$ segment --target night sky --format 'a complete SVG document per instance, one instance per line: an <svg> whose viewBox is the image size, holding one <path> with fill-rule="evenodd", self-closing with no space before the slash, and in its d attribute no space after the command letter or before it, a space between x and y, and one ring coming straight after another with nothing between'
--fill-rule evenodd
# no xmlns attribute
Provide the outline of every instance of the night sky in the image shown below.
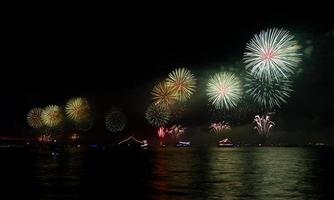
<svg viewBox="0 0 334 200"><path fill-rule="evenodd" d="M101 12L85 13L87 15L52 12L32 13L22 16L15 15L8 17L4 30L6 37L3 37L5 50L1 76L2 91L0 101L2 108L0 134L4 136L17 135L21 136L30 131L25 119L30 108L43 107L49 104L63 105L72 96L86 96L92 104L96 115L95 131L105 133L103 121L104 114L110 107L122 107L128 118L128 132L135 132L141 134L150 134L153 130L144 118L144 113L151 100L150 91L156 82L167 76L170 71L177 67L188 67L199 79L199 88L190 104L190 110L185 121L192 127L208 123L207 99L205 97L205 82L210 75L225 67L242 68L241 60L246 44L255 34L264 29L277 27L286 29L292 32L303 47L304 60L301 64L301 70L295 81L294 92L286 105L277 111L276 118L280 122L279 131L286 132L291 141L310 134L320 140L334 141L333 136L334 130L332 113L334 100L332 96L334 89L333 49L334 27L329 21L331 13L326 11L316 14L313 10L303 11L277 9L260 15L260 10L234 8L223 8L221 12L193 10L189 12L167 10L145 11L126 10L115 14ZM295 133L296 137L291 136Z"/></svg>

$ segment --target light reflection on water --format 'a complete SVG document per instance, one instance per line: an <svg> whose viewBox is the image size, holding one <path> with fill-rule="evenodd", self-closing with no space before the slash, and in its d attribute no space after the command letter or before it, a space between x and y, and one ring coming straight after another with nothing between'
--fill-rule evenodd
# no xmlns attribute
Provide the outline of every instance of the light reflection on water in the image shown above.
<svg viewBox="0 0 334 200"><path fill-rule="evenodd" d="M42 194L43 198L51 198L55 196L58 198L67 198L71 199L80 197L79 193L81 180L83 176L83 170L82 166L83 154L78 149L74 148L72 149L68 149L68 153L63 156L53 156L43 154L36 156L33 162L33 168L32 175L33 179L32 185L34 185L35 192Z"/></svg>
<svg viewBox="0 0 334 200"><path fill-rule="evenodd" d="M177 149L165 152L161 152L157 158L158 162L155 175L157 180L154 185L156 190L164 191L164 193L157 195L163 199L169 199L176 194L185 199L282 199L319 198L327 196L331 191L325 189L330 186L320 176L328 176L333 173L333 168L328 167L333 165L333 159L329 157L326 158L331 161L326 163L328 166L317 165L317 149L289 148L244 148L222 149L213 148L215 149L199 149L185 150L180 154ZM319 175L318 172L324 170L320 168L331 170Z"/></svg>
<svg viewBox="0 0 334 200"><path fill-rule="evenodd" d="M124 151L120 150L96 151L74 148L62 151L58 157L51 156L50 152L43 153L34 151L14 152L0 152L3 161L8 161L0 168L8 173L3 179L8 180L7 189L24 192L24 196L36 199L72 199L112 197L122 195L123 198L158 199L162 200L167 199L316 199L327 198L333 194L330 184L334 169L333 149L291 148L232 148L228 149L210 148L206 149L194 148L169 148L150 151ZM10 193L15 196L23 193Z"/></svg>

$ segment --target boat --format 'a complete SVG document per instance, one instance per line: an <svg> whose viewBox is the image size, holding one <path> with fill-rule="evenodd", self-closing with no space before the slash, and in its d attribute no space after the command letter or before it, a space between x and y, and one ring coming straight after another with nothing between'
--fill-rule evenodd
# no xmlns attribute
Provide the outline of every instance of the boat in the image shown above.
<svg viewBox="0 0 334 200"><path fill-rule="evenodd" d="M234 147L234 144L232 143L231 142L228 138L226 138L218 142L218 147Z"/></svg>
<svg viewBox="0 0 334 200"><path fill-rule="evenodd" d="M189 142L182 141L178 141L176 145L176 147L190 147L191 145L191 143Z"/></svg>
<svg viewBox="0 0 334 200"><path fill-rule="evenodd" d="M147 140L143 140L141 145L140 146L141 148L146 149L148 148L148 144Z"/></svg>

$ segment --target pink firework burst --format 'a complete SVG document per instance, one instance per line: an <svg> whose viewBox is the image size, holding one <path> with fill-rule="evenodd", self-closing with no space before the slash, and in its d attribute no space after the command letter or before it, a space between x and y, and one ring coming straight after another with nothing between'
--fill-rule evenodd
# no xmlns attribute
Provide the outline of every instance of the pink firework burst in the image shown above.
<svg viewBox="0 0 334 200"><path fill-rule="evenodd" d="M39 137L38 136L38 140L37 138L38 142L43 143L48 143L52 142L52 137L50 135L44 134L42 135Z"/></svg>
<svg viewBox="0 0 334 200"><path fill-rule="evenodd" d="M212 123L209 127L210 131L214 133L221 133L225 131L231 130L231 128L229 124L223 121L223 122Z"/></svg>
<svg viewBox="0 0 334 200"><path fill-rule="evenodd" d="M164 139L165 136L167 131L169 131L163 127L160 127L158 130L158 137L162 139Z"/></svg>
<svg viewBox="0 0 334 200"><path fill-rule="evenodd" d="M185 128L180 125L174 125L168 129L168 133L169 133L171 137L176 139L181 138L179 137L185 133Z"/></svg>

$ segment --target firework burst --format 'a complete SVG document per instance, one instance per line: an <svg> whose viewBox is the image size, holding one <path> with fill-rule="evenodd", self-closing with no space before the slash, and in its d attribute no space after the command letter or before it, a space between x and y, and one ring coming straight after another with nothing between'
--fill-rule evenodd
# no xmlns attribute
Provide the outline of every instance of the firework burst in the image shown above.
<svg viewBox="0 0 334 200"><path fill-rule="evenodd" d="M257 125L253 128L256 129L259 135L263 135L267 137L269 136L271 130L275 124L275 123L270 120L270 116L268 115L263 116L261 117L258 115L256 115L254 119L254 121L256 124Z"/></svg>
<svg viewBox="0 0 334 200"><path fill-rule="evenodd" d="M107 129L112 132L120 132L125 129L126 123L126 118L123 112L119 109L113 109L106 115L105 120L105 124Z"/></svg>
<svg viewBox="0 0 334 200"><path fill-rule="evenodd" d="M85 98L78 97L74 98L71 98L67 103L65 107L65 110L67 117L77 123L81 123L85 122L89 120L91 114L91 110L88 102Z"/></svg>
<svg viewBox="0 0 334 200"><path fill-rule="evenodd" d="M158 137L162 139L164 139L165 136L167 131L169 130L167 130L163 127L160 127L158 130Z"/></svg>
<svg viewBox="0 0 334 200"><path fill-rule="evenodd" d="M176 139L181 138L179 137L185 133L185 128L180 125L174 125L168 129L168 132L171 137Z"/></svg>
<svg viewBox="0 0 334 200"><path fill-rule="evenodd" d="M80 135L76 133L72 133L74 134L70 135L69 139L73 141L79 140L80 136Z"/></svg>
<svg viewBox="0 0 334 200"><path fill-rule="evenodd" d="M63 122L64 118L63 112L61 107L56 105L48 105L43 111L41 115L42 120L44 124L48 127L52 128L56 128L57 127Z"/></svg>
<svg viewBox="0 0 334 200"><path fill-rule="evenodd" d="M224 121L222 122L213 123L209 126L210 132L217 133L221 133L226 131L231 130L231 128L229 124L224 122Z"/></svg>
<svg viewBox="0 0 334 200"><path fill-rule="evenodd" d="M32 127L33 128L40 128L44 126L43 122L41 117L43 110L42 108L34 108L30 110L27 115L27 121L28 125Z"/></svg>
<svg viewBox="0 0 334 200"><path fill-rule="evenodd" d="M288 98L290 97L290 93L293 91L292 88L292 83L290 80L286 79L268 81L268 80L256 78L250 74L246 77L245 82L245 93L257 104L262 108L266 110L268 110L272 109L276 107L280 107L281 103L286 103Z"/></svg>
<svg viewBox="0 0 334 200"><path fill-rule="evenodd" d="M191 72L191 71L184 68L178 68L171 72L167 80L167 84L173 88L174 88L174 92L177 100L183 102L190 98L193 93L194 93L196 85L196 80L194 76Z"/></svg>
<svg viewBox="0 0 334 200"><path fill-rule="evenodd" d="M211 77L208 82L207 87L207 94L209 98L209 102L213 104L217 109L223 109L228 110L237 106L238 103L241 99L242 95L242 91L241 82L239 78L232 73L226 72L222 73L218 73Z"/></svg>
<svg viewBox="0 0 334 200"><path fill-rule="evenodd" d="M146 111L145 116L147 120L150 124L154 126L159 127L166 125L170 119L170 114L169 110L163 107L158 105L153 104L151 105L150 105Z"/></svg>
<svg viewBox="0 0 334 200"><path fill-rule="evenodd" d="M38 142L43 143L51 143L53 139L52 139L51 135L45 134L42 135L37 138L37 140Z"/></svg>
<svg viewBox="0 0 334 200"><path fill-rule="evenodd" d="M302 48L298 44L293 35L291 35L288 31L281 29L268 29L270 30L263 31L255 35L253 39L246 45L246 51L244 54L244 62L246 65L246 69L250 71L254 76L268 80L274 79L278 80L282 77L286 78L293 74L298 64L301 60L301 55L298 51Z"/></svg>
<svg viewBox="0 0 334 200"><path fill-rule="evenodd" d="M165 108L168 108L176 102L176 97L174 88L165 81L161 82L159 82L159 83L155 85L151 93L153 95L153 99L155 102L155 104Z"/></svg>

